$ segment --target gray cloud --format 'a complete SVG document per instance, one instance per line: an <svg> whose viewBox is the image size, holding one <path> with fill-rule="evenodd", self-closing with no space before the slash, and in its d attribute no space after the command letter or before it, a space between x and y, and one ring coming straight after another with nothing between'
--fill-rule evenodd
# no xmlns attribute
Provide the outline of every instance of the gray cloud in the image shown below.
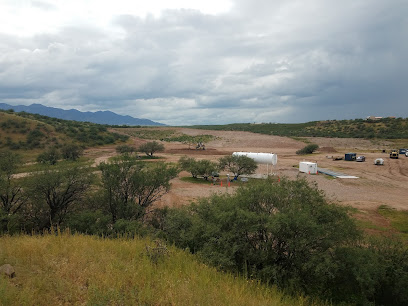
<svg viewBox="0 0 408 306"><path fill-rule="evenodd" d="M91 26L66 27L55 33L23 38L4 35L0 36L0 99L11 104L43 103L50 106L94 111L108 109L116 112L176 125L193 124L215 124L235 122L301 122L323 119L338 119L364 117L370 114L408 116L407 90L408 64L407 20L408 2L397 0L391 2L379 1L259 1L239 0L230 13L212 16L191 10L167 10L158 19L148 16L144 18L128 15L115 16L111 21L116 30L108 32Z"/></svg>

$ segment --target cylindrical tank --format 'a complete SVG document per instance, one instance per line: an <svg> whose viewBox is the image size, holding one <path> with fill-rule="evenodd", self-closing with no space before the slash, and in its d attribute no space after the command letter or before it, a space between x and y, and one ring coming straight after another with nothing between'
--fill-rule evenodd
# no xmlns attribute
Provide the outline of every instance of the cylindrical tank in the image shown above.
<svg viewBox="0 0 408 306"><path fill-rule="evenodd" d="M276 165L277 163L277 154L269 153L263 153L243 152L235 152L231 155L240 156L246 156L253 159L256 163L265 164L269 164Z"/></svg>

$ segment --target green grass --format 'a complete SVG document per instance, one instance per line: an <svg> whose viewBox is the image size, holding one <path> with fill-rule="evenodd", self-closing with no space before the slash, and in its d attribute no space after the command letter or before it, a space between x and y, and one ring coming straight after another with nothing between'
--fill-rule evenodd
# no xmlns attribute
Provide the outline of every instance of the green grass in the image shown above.
<svg viewBox="0 0 408 306"><path fill-rule="evenodd" d="M76 161L66 160L62 160L58 161L56 165L52 167L59 170L65 170L74 167L74 166L79 167L88 167L92 165L93 162L94 161L86 157L81 157ZM38 163L35 163L31 164L27 164L23 165L18 168L16 173L29 173L33 172L42 171L49 168L51 166L50 165Z"/></svg>
<svg viewBox="0 0 408 306"><path fill-rule="evenodd" d="M256 281L218 272L214 269L196 261L195 256L173 247L167 247L167 252L153 260L152 254L157 248L155 244L145 239L107 239L66 233L40 236L0 236L0 264L9 263L15 268L16 277L12 279L0 278L0 305L310 305L310 300L302 297L292 298L281 293L276 288L263 285Z"/></svg>
<svg viewBox="0 0 408 306"><path fill-rule="evenodd" d="M385 227L379 226L368 220L355 219L355 220L357 227L363 230L368 229L384 232L386 232L389 230Z"/></svg>
<svg viewBox="0 0 408 306"><path fill-rule="evenodd" d="M405 238L408 238L408 211L399 211L385 205L381 205L378 209L378 212L383 216L389 220L390 220L391 224L392 227L404 235Z"/></svg>

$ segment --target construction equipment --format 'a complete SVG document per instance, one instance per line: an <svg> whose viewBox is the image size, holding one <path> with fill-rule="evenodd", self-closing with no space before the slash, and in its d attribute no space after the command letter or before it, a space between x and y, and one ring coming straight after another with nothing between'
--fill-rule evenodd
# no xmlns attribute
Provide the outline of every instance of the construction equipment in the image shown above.
<svg viewBox="0 0 408 306"><path fill-rule="evenodd" d="M199 149L205 150L205 146L204 143L200 142L198 142L196 146L196 150L201 150Z"/></svg>
<svg viewBox="0 0 408 306"><path fill-rule="evenodd" d="M394 149L395 150L391 150L390 154L390 158L394 159L398 159L399 158L399 154L398 150Z"/></svg>

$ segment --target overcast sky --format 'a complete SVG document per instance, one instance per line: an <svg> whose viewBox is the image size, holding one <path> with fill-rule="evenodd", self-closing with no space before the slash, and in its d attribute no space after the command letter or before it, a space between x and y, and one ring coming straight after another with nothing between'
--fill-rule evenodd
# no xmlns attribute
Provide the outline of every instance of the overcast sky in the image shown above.
<svg viewBox="0 0 408 306"><path fill-rule="evenodd" d="M362 118L370 115L408 117L408 0L239 0L196 1L192 0L110 0L0 0L0 102L16 105L27 105L35 103L66 109L74 108L83 111L109 110L119 114L148 119L172 125L207 124L223 124L237 122L304 122L313 120Z"/></svg>

